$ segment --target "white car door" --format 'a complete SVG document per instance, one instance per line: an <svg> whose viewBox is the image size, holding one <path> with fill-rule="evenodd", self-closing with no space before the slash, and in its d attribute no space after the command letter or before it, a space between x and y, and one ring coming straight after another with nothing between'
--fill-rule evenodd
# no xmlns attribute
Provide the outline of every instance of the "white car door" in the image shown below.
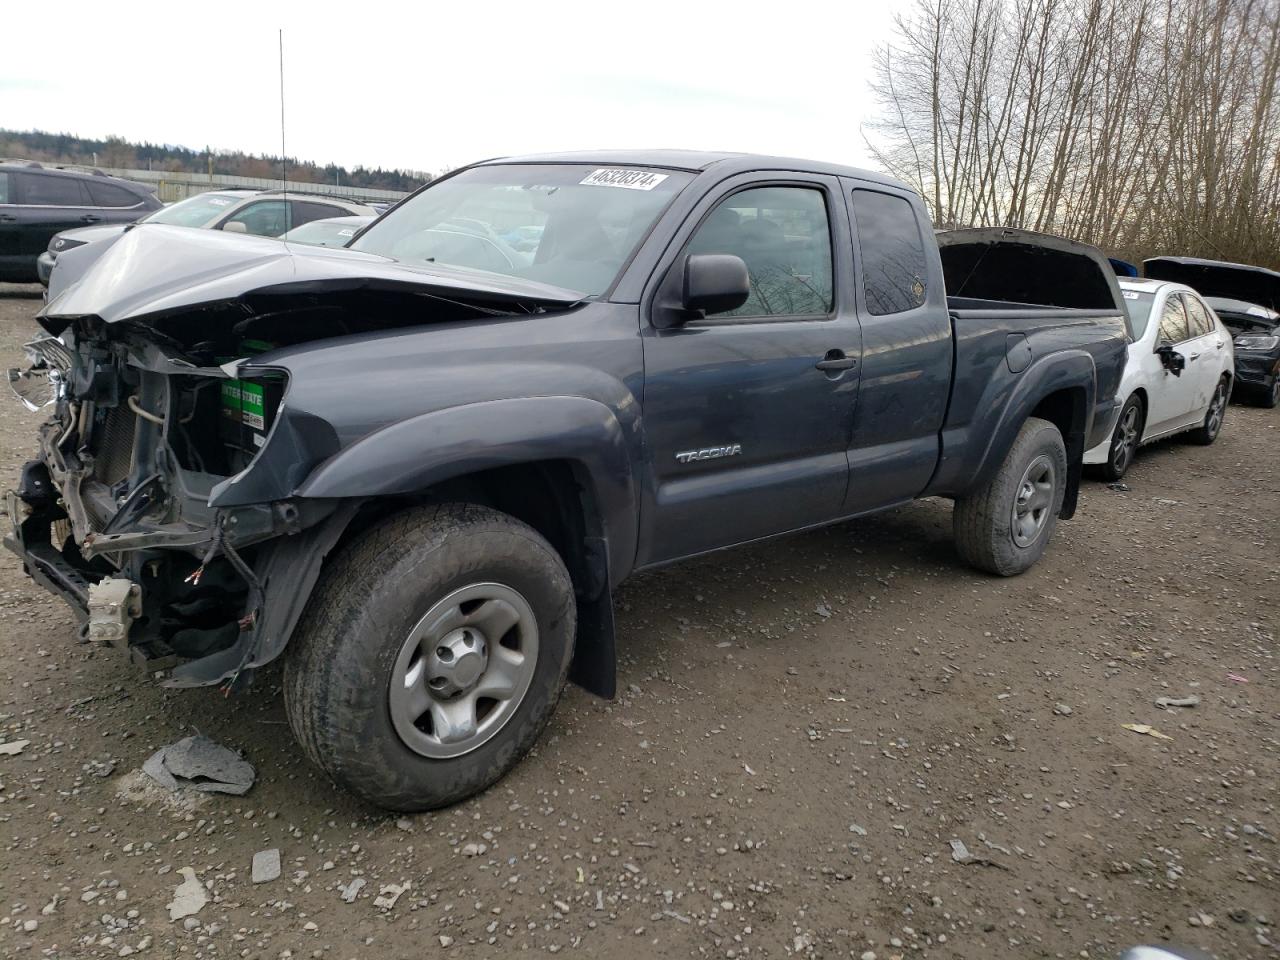
<svg viewBox="0 0 1280 960"><path fill-rule="evenodd" d="M1198 297L1189 293L1182 293L1188 315L1191 338L1188 342L1188 368L1195 365L1196 394L1192 409L1198 416L1203 416L1217 387L1223 371L1223 358L1227 341L1210 311Z"/></svg>
<svg viewBox="0 0 1280 960"><path fill-rule="evenodd" d="M1189 319L1184 301L1176 291L1170 291L1162 306L1156 303L1158 319L1151 359L1154 363L1149 384L1149 408L1144 436L1148 438L1178 428L1189 420L1198 394L1197 363L1190 360L1189 342L1190 338ZM1171 346L1186 359L1186 366L1179 377L1165 369L1155 353L1162 346Z"/></svg>

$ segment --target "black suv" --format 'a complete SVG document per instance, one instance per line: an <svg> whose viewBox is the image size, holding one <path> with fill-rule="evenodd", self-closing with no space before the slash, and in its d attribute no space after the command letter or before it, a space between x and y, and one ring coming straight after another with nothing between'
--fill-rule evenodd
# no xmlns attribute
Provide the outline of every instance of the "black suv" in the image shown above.
<svg viewBox="0 0 1280 960"><path fill-rule="evenodd" d="M0 160L0 281L33 282L38 280L36 262L54 234L69 228L98 223L127 223L163 206L148 187L97 172L85 172L45 167L35 162Z"/></svg>

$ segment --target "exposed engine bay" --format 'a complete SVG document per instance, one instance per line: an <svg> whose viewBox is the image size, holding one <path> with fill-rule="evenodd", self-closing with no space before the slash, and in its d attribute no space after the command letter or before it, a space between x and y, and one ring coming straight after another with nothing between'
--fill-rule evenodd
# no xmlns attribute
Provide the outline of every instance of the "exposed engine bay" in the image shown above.
<svg viewBox="0 0 1280 960"><path fill-rule="evenodd" d="M219 509L209 505L213 489L246 468L266 439L287 384L283 371L264 371L237 377L235 358L226 358L227 367L202 367L169 358L147 340L88 321L64 329L61 339L46 337L27 345L33 369L10 380L26 380L28 407L43 401L54 414L39 430L40 459L29 462L9 503L32 575L50 582L85 617L81 636L91 642L128 646L135 659L150 669L165 669L230 650L257 626L263 603L263 541L302 530L332 512L333 504L280 502ZM241 357L270 348L269 342L247 341L241 344ZM47 379L47 396L33 398L31 388L42 371Z"/></svg>

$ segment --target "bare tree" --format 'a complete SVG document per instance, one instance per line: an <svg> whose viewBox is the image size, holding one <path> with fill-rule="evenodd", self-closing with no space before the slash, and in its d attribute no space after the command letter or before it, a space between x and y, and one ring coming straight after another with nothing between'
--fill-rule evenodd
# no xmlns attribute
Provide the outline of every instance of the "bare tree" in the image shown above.
<svg viewBox="0 0 1280 960"><path fill-rule="evenodd" d="M1132 259L1163 252L1280 265L1280 0L919 0L896 20L893 40L876 52L874 88L882 109L868 131L868 144L882 165L921 191L939 226L1002 224L1054 232L1092 242Z"/></svg>

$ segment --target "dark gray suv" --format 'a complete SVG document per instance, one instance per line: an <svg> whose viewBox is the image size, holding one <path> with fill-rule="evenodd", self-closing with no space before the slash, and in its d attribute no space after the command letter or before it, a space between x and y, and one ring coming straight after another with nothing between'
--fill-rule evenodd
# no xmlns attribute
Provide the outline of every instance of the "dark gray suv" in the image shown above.
<svg viewBox="0 0 1280 960"><path fill-rule="evenodd" d="M0 160L0 281L33 282L38 279L36 261L56 233L69 228L101 223L129 223L162 206L149 187L96 172L86 172L52 168L33 162Z"/></svg>

